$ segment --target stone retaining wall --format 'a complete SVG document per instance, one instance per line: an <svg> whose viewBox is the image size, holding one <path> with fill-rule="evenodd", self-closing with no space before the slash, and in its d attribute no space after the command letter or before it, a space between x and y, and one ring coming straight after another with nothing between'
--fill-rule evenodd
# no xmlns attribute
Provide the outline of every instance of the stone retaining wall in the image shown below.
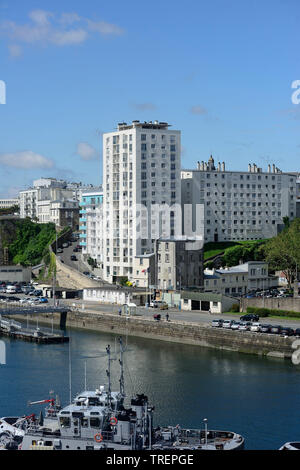
<svg viewBox="0 0 300 470"><path fill-rule="evenodd" d="M294 298L289 298L242 298L241 300L240 307L242 312L246 312L248 306L255 307L271 309L275 309L291 311L300 312L300 298Z"/></svg>
<svg viewBox="0 0 300 470"><path fill-rule="evenodd" d="M252 354L271 356L285 358L291 358L293 351L291 346L295 338L291 337L283 337L275 335L261 334L247 331L243 332L214 328L210 326L184 322L173 322L162 321L158 322L154 320L136 316L132 317L128 317L105 313L69 312L67 316L67 326L96 331L100 331L132 336L136 336L179 343L192 344L200 346ZM39 324L50 323L52 318L48 313L39 317ZM59 324L59 315L54 314L54 324ZM22 319L19 315L18 319Z"/></svg>

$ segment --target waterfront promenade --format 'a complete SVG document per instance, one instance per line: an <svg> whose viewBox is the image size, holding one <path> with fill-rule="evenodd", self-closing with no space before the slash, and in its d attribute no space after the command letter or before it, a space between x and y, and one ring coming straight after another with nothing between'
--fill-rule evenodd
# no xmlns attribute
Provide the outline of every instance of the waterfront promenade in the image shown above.
<svg viewBox="0 0 300 470"><path fill-rule="evenodd" d="M140 314L140 309L136 309L138 314L133 316L119 315L119 306L109 306L106 312L90 305L73 303L66 317L66 327L76 328L102 332L106 332L128 336L133 336L179 343L218 349L285 359L291 359L293 352L292 344L296 337L285 337L280 335L260 333L249 331L235 331L228 329L211 327L211 322L213 315L190 312L162 311L158 309L146 309ZM60 323L60 317L58 313L50 314L39 314L39 324ZM161 313L162 321L157 321L153 319L153 313ZM35 321L37 313L29 317L29 321ZM194 322L185 315L194 315ZM12 317L20 321L22 315ZM165 316L167 312L171 321L167 321ZM232 315L233 319L240 317Z"/></svg>

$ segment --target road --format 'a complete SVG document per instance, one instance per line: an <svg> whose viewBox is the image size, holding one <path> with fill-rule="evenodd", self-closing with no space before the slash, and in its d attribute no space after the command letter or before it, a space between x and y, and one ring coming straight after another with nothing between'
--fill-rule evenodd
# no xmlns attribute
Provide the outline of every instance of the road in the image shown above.
<svg viewBox="0 0 300 470"><path fill-rule="evenodd" d="M208 312L194 311L185 311L183 310L179 311L178 308L164 310L142 307L137 307L136 312L139 315L145 318L153 318L153 314L160 313L162 319L166 319L167 312L169 316L169 321L180 321L196 323L207 325L211 324L212 320L216 319L225 318L231 320L239 320L240 316L244 315L243 313L233 314L228 313L218 314L209 314ZM94 313L101 312L118 314L120 307L119 305L98 304L100 302L88 302L81 300L70 299L66 301L71 307L73 304L79 309L88 311ZM275 325L288 326L295 329L300 327L300 319L282 320L280 318L272 317L268 317L258 320L263 324L270 324Z"/></svg>

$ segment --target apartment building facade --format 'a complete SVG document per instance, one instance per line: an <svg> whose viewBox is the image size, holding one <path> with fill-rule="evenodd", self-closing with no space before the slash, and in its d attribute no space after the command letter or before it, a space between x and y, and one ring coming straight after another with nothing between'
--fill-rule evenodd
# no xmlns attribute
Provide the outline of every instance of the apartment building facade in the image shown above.
<svg viewBox="0 0 300 470"><path fill-rule="evenodd" d="M157 262L155 285L159 290L181 290L188 287L192 287L200 289L204 289L203 256L203 242L200 240L183 239L179 240L170 239L157 241L156 256Z"/></svg>
<svg viewBox="0 0 300 470"><path fill-rule="evenodd" d="M86 258L91 257L92 258L102 265L103 257L103 192L101 187L92 191L82 192L80 204L80 220L79 224L80 236L80 244L82 247L82 253Z"/></svg>
<svg viewBox="0 0 300 470"><path fill-rule="evenodd" d="M202 235L205 242L210 242L240 240L253 240L269 238L277 235L283 225L283 217L287 216L291 221L296 215L297 191L296 187L297 175L292 173L284 173L276 167L269 165L267 172L263 172L261 168L254 164L248 166L248 172L226 171L224 161L216 167L212 155L207 162L198 162L197 170L182 170L181 174L183 211L187 214L190 210L193 229L197 235ZM197 210L201 209L202 219L197 221Z"/></svg>
<svg viewBox="0 0 300 470"><path fill-rule="evenodd" d="M68 182L54 178L40 178L33 182L33 187L19 192L20 206L20 218L28 217L40 223L44 223L53 222L59 227L69 226L78 231L79 211L79 202L82 197L82 193L87 190L92 191L94 187L93 185L83 186L82 183L72 182Z"/></svg>
<svg viewBox="0 0 300 470"><path fill-rule="evenodd" d="M120 123L116 131L103 134L103 194L104 198L103 209L104 236L103 247L103 270L104 279L110 282L115 282L118 278L127 277L132 280L134 257L153 252L154 241L161 236L167 237L173 234L175 223L175 212L172 208L181 205L180 158L181 137L179 130L170 130L168 123L155 121L145 122L133 121L132 124Z"/></svg>

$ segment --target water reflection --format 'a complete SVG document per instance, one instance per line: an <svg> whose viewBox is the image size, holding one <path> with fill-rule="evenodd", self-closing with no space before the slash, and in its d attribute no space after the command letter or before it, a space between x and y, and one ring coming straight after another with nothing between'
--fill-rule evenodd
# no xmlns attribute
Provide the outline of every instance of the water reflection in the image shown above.
<svg viewBox="0 0 300 470"><path fill-rule="evenodd" d="M168 424L181 424L188 427L202 427L203 418L208 418L209 427L237 431L245 436L247 449L276 449L285 441L300 438L297 412L300 408L300 368L295 366L290 362L187 345L129 337L124 363L126 392L129 396L134 393L146 393L155 407L155 423ZM27 402L47 398L51 389L60 396L63 405L69 401L69 344L48 346L5 340L7 347L7 366L0 366L0 416L11 414L22 414L40 410L26 407ZM71 330L71 334L72 392L73 396L84 388L85 379L92 390L107 381L106 373L107 363L105 351L107 344L111 344L112 356L118 356L118 339L116 335L76 330ZM113 389L119 389L119 366L117 360L112 362L112 375Z"/></svg>

